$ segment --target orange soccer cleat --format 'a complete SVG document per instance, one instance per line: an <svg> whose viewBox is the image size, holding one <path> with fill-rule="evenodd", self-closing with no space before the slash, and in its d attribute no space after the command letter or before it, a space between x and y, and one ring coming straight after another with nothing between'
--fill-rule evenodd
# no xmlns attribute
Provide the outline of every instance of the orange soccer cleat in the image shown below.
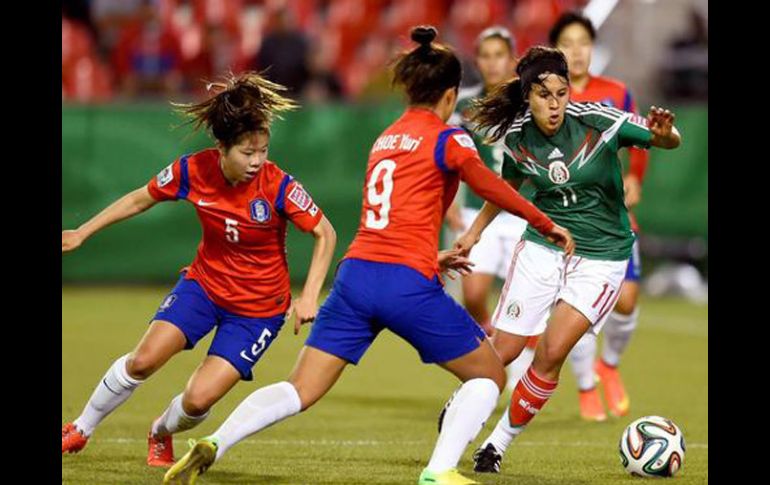
<svg viewBox="0 0 770 485"><path fill-rule="evenodd" d="M87 437L71 423L66 423L62 428L62 454L67 453L77 453L85 447L88 441L88 437Z"/></svg>
<svg viewBox="0 0 770 485"><path fill-rule="evenodd" d="M617 368L607 364L600 359L595 362L595 370L601 382L606 400L611 414L617 417L625 416L628 412L630 403L619 372Z"/></svg>
<svg viewBox="0 0 770 485"><path fill-rule="evenodd" d="M600 396L595 386L593 389L579 391L579 405L581 418L588 421L594 421L598 422L605 421L607 418Z"/></svg>
<svg viewBox="0 0 770 485"><path fill-rule="evenodd" d="M152 467L161 467L168 468L174 465L175 461L174 459L172 435L166 435L165 437L154 438L151 431L148 435L148 449L147 464Z"/></svg>

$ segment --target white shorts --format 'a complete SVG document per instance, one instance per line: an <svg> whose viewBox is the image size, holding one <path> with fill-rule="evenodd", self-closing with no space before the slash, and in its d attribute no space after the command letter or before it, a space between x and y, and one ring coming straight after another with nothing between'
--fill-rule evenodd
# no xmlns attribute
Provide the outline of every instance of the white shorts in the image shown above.
<svg viewBox="0 0 770 485"><path fill-rule="evenodd" d="M492 320L494 327L509 333L526 336L542 334L545 329L548 316L552 308L559 300L563 300L584 315L592 323L589 332L597 335L615 304L628 266L628 260L616 261L595 260L578 256L566 257L563 252L529 241L522 240L516 245L507 278Z"/></svg>
<svg viewBox="0 0 770 485"><path fill-rule="evenodd" d="M527 225L526 220L502 211L487 227L482 234L480 240L471 250L469 258L474 264L473 273L492 274L502 279L506 277L514 248L519 241ZM479 211L475 209L462 208L462 219L466 229L471 226Z"/></svg>

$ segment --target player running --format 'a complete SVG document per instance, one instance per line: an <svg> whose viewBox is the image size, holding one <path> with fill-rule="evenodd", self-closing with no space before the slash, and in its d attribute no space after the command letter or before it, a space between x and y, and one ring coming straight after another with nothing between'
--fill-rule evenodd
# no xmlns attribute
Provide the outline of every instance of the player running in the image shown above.
<svg viewBox="0 0 770 485"><path fill-rule="evenodd" d="M618 369L619 361L637 325L639 316L638 300L641 269L638 240L635 240L625 277L617 302L609 314L604 330L604 341L601 358L596 360L597 340L595 335L587 332L578 342L569 356L578 386L580 413L585 420L602 421L607 418L602 401L596 388L597 376L601 382L606 402L611 414L615 416L627 415L630 403ZM627 87L621 82L611 78L589 75L589 68L596 32L589 18L577 13L569 12L560 17L550 32L550 43L564 53L568 63L570 80L570 100L580 102L597 102L633 113L637 112L636 104ZM626 208L632 209L641 199L641 185L647 166L649 155L647 151L632 146L628 148L630 162L628 171L623 178ZM633 215L629 210L629 217L633 231L638 234L639 228Z"/></svg>
<svg viewBox="0 0 770 485"><path fill-rule="evenodd" d="M206 357L192 375L183 393L176 396L152 426L148 436L148 465L166 467L173 464L172 434L198 426L208 415L209 409L240 380L252 380L252 369L278 335L285 318L295 314L295 331L317 314L318 298L334 251L336 236L334 229L302 185L267 159L271 119L297 106L279 93L285 89L250 72L210 85L220 92L203 102L178 107L189 116L197 129L204 125L216 140L216 147L180 157L142 187L122 197L76 230L62 231L62 253L77 249L90 236L113 223L138 215L162 201L186 200L194 206L204 233L193 263L184 269L177 284L160 305L146 333L133 351L117 359L100 381L78 419L62 427L62 452L76 453L84 447L101 421L131 396L135 389L180 351L193 348L200 339L218 327ZM292 303L285 247L287 221L316 238L304 291Z"/></svg>
<svg viewBox="0 0 770 485"><path fill-rule="evenodd" d="M572 253L573 243L569 232L558 226L487 168L479 157L471 138L461 129L446 124L455 107L461 75L460 61L449 48L433 42L438 32L432 27L417 27L410 36L420 46L396 58L394 83L404 87L410 103L404 114L377 138L371 149L367 166L359 230L338 269L331 293L320 310L289 380L258 389L244 400L213 435L197 441L189 453L167 472L163 483L191 484L232 446L248 436L312 406L333 386L349 362L356 365L382 329L391 330L412 345L425 363L436 363L458 377L463 383L447 411L444 425L430 461L418 480L420 484L448 485L476 483L460 475L455 468L466 446L473 440L494 408L506 377L499 358L477 322L443 290L438 274L442 268L467 264L452 257L437 259L439 232L444 214L455 195L460 178L484 198L528 220L540 235Z"/></svg>
<svg viewBox="0 0 770 485"><path fill-rule="evenodd" d="M519 435L555 390L561 367L572 347L587 330L597 335L618 298L635 237L631 230L623 197L622 170L616 151L623 146L674 148L680 144L680 137L673 125L673 113L653 106L647 119L597 103L571 103L567 61L558 49L537 46L530 49L517 66L518 78L503 85L481 101L473 118L481 129L490 129L492 141L503 138L505 150L503 177L516 188L526 179L535 185L534 204L575 235L576 255L567 254L529 227L515 250L512 263L493 320L496 331L493 342L504 363L510 362L520 354L530 336L542 333L532 364L514 389L509 406L491 435L474 454L475 470L481 472L499 472L502 456L515 436ZM458 247L468 252L479 239L484 229L501 210L494 205L486 202L468 232L458 240ZM543 318L550 312L547 326Z"/></svg>

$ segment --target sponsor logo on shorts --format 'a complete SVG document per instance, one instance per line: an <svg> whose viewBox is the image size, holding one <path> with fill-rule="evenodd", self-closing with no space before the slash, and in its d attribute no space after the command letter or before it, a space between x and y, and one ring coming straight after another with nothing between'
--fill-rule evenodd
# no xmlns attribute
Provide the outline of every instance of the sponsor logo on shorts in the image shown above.
<svg viewBox="0 0 770 485"><path fill-rule="evenodd" d="M520 317L522 310L522 304L518 301L512 301L506 309L506 315L512 319L516 319Z"/></svg>
<svg viewBox="0 0 770 485"><path fill-rule="evenodd" d="M267 201L263 199L255 199L250 202L250 210L251 218L255 221L259 223L265 223L269 221L271 217L270 207Z"/></svg>
<svg viewBox="0 0 770 485"><path fill-rule="evenodd" d="M161 304L160 307L160 311L164 311L171 307L176 300L177 298L178 297L174 294L169 294L164 300Z"/></svg>
<svg viewBox="0 0 770 485"><path fill-rule="evenodd" d="M157 176L157 184L160 189L172 181L174 177L172 165L169 165L160 172Z"/></svg>
<svg viewBox="0 0 770 485"><path fill-rule="evenodd" d="M563 161L553 161L549 166L549 179L555 184L563 184L567 182L570 177L570 173L567 167Z"/></svg>

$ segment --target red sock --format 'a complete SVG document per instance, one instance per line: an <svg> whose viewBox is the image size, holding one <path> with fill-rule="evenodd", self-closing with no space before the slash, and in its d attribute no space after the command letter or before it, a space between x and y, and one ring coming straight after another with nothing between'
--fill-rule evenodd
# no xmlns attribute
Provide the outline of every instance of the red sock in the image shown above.
<svg viewBox="0 0 770 485"><path fill-rule="evenodd" d="M521 426L526 425L545 404L553 393L557 385L557 381L549 381L537 376L531 365L522 377L513 391L509 408L509 421L511 426Z"/></svg>

